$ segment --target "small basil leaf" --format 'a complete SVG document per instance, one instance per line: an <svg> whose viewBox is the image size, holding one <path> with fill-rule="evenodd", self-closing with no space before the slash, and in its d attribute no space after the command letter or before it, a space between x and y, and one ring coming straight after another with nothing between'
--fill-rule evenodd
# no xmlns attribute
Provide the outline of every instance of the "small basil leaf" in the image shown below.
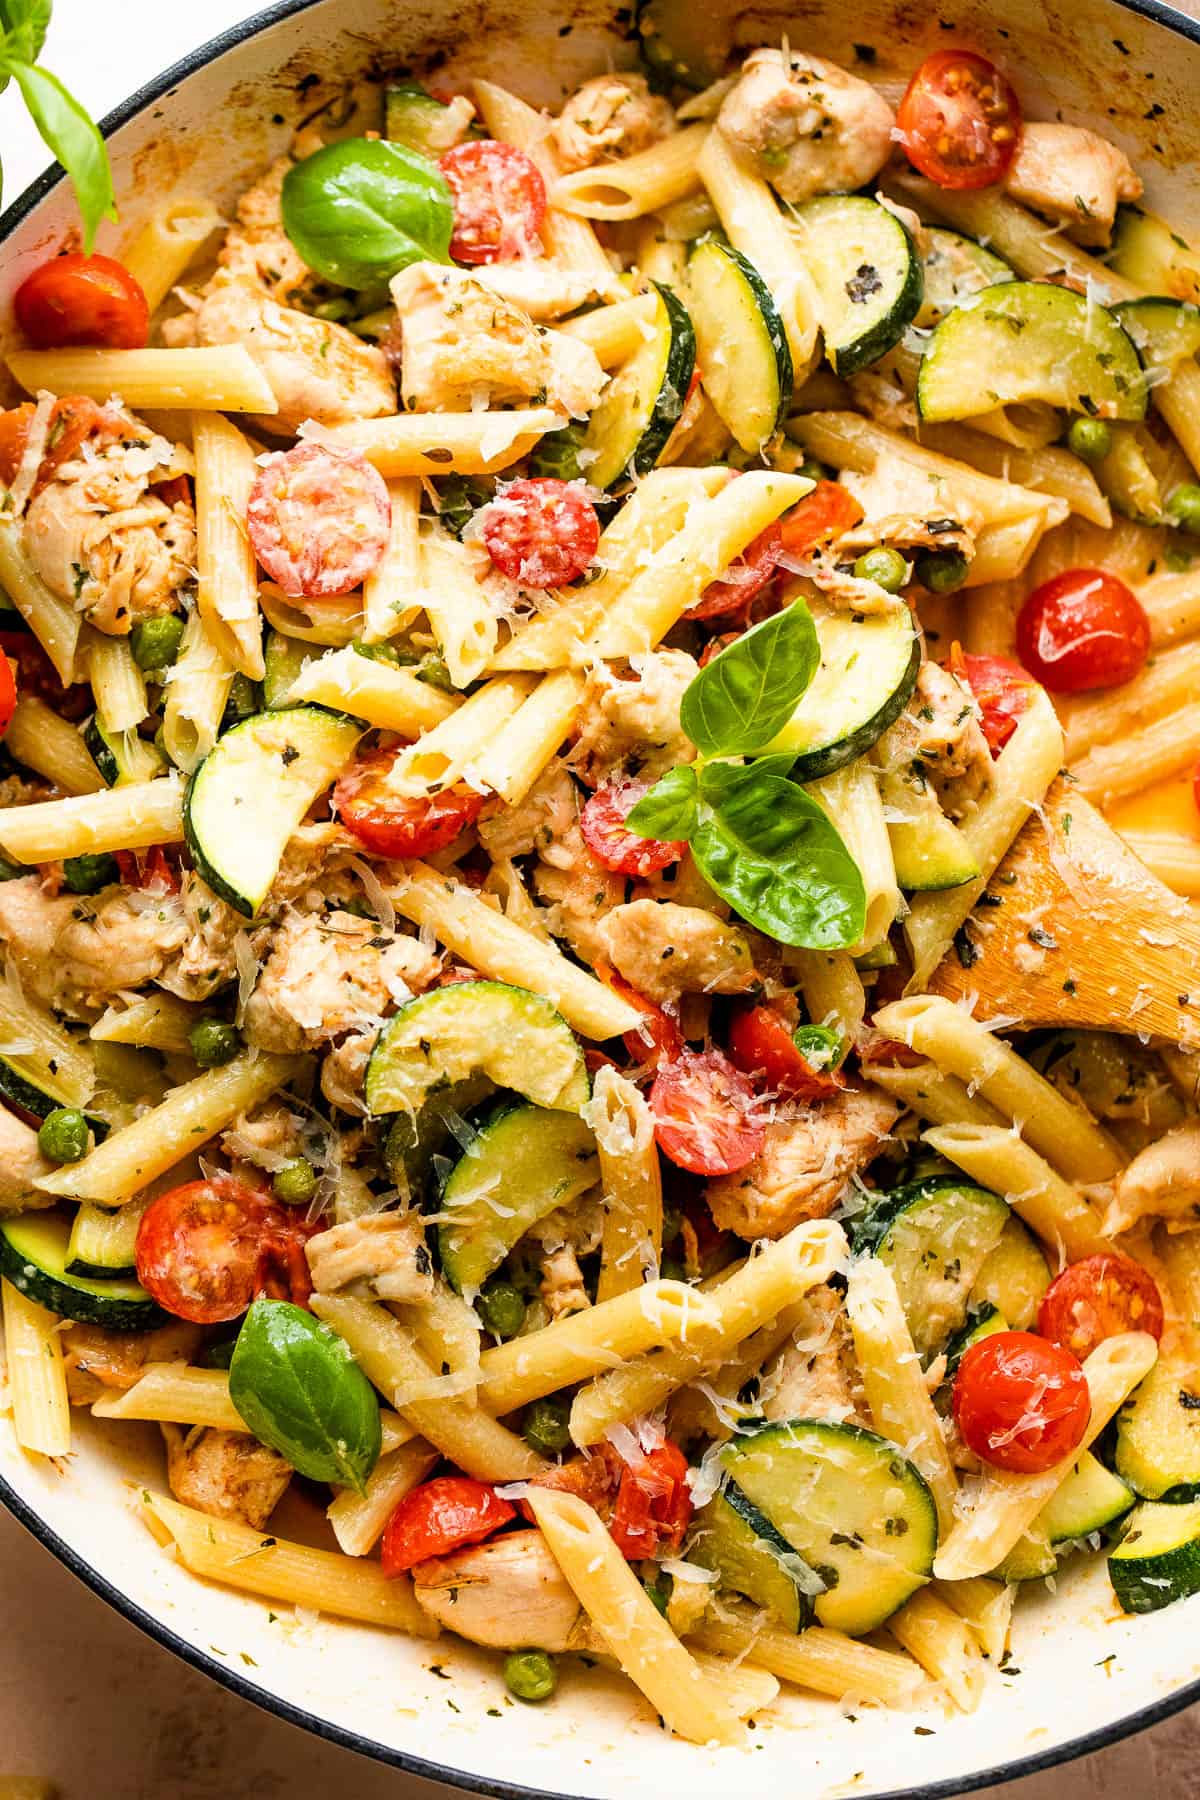
<svg viewBox="0 0 1200 1800"><path fill-rule="evenodd" d="M702 765L699 775L699 790L701 799L709 805L719 808L727 794L734 792L746 781L756 782L766 776L787 777L795 761L795 753L778 753L755 759L752 763L716 761Z"/></svg>
<svg viewBox="0 0 1200 1800"><path fill-rule="evenodd" d="M280 1452L299 1473L316 1480L351 1487L361 1494L381 1451L381 1428L378 1398L341 1338L305 1310L286 1301L258 1298L245 1317L230 1364L229 1383L231 1400L249 1429L259 1440Z"/></svg>
<svg viewBox="0 0 1200 1800"><path fill-rule="evenodd" d="M666 841L687 839L694 828L697 817L697 777L692 765L684 764L669 770L638 802L624 820L625 828L639 836Z"/></svg>
<svg viewBox="0 0 1200 1800"><path fill-rule="evenodd" d="M375 288L409 264L425 259L445 263L454 219L450 189L435 164L403 145L382 140L348 139L324 147L289 169L282 186L282 218L285 232L304 261L319 274L351 289Z"/></svg>
<svg viewBox="0 0 1200 1800"><path fill-rule="evenodd" d="M73 184L83 224L84 249L90 252L99 220L117 218L110 168L105 143L91 117L56 77L44 69L15 60L6 65L19 88L28 111L44 143L64 167Z"/></svg>
<svg viewBox="0 0 1200 1800"><path fill-rule="evenodd" d="M820 648L811 615L803 601L798 601L741 636L698 673L683 695L680 717L684 731L706 756L748 755L768 744L787 723L820 664Z"/></svg>
<svg viewBox="0 0 1200 1800"><path fill-rule="evenodd" d="M844 948L860 939L865 923L866 897L861 874L828 816L799 786L776 775L763 775L751 764L740 781L728 781L721 807L700 824L691 837L692 855L705 880L750 923L783 944L825 950Z"/></svg>
<svg viewBox="0 0 1200 1800"><path fill-rule="evenodd" d="M0 25L6 33L5 52L14 59L31 63L35 62L43 46L50 20L52 7L51 0L0 0Z"/></svg>

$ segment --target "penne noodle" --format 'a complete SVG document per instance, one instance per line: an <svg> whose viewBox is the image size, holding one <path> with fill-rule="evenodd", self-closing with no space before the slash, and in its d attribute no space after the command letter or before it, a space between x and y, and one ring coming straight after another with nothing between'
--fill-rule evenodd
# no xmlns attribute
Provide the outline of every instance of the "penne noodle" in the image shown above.
<svg viewBox="0 0 1200 1800"><path fill-rule="evenodd" d="M22 806L0 808L0 848L16 862L45 862L86 854L140 848L183 841L182 790L177 780L164 779Z"/></svg>
<svg viewBox="0 0 1200 1800"><path fill-rule="evenodd" d="M605 1209L597 1299L599 1303L636 1290L657 1276L661 1260L663 1218L662 1173L654 1132L654 1117L639 1090L618 1071L605 1065L595 1073L593 1095L585 1116L596 1138L604 1191Z"/></svg>
<svg viewBox="0 0 1200 1800"><path fill-rule="evenodd" d="M657 211L694 193L701 186L697 163L711 128L705 122L684 127L647 149L612 162L600 163L559 177L550 193L554 207L581 217L613 221L634 219ZM639 258L639 267L645 272L645 261Z"/></svg>
<svg viewBox="0 0 1200 1800"><path fill-rule="evenodd" d="M301 439L359 451L386 478L495 473L526 456L542 435L563 426L561 414L546 406L522 409L460 413L408 413L332 426L309 425L300 432Z"/></svg>
<svg viewBox="0 0 1200 1800"><path fill-rule="evenodd" d="M2 1306L7 1377L16 1441L24 1450L51 1457L67 1456L71 1449L70 1411L59 1319L18 1290L7 1278L0 1280L0 1302Z"/></svg>
<svg viewBox="0 0 1200 1800"><path fill-rule="evenodd" d="M392 731L412 741L447 721L461 704L456 697L412 674L410 670L359 653L355 648L348 646L308 660L288 690L289 703L307 701L348 712L374 726Z"/></svg>
<svg viewBox="0 0 1200 1800"><path fill-rule="evenodd" d="M16 381L33 395L45 390L58 395L84 395L104 402L116 392L130 408L182 409L272 415L279 409L270 385L243 345L231 344L209 347L122 349L17 350L8 356L8 365Z"/></svg>
<svg viewBox="0 0 1200 1800"><path fill-rule="evenodd" d="M1077 1261L1111 1246L1091 1205L1012 1129L984 1125L951 1123L923 1133L924 1141L982 1185L1003 1195L1022 1220L1065 1262Z"/></svg>
<svg viewBox="0 0 1200 1800"><path fill-rule="evenodd" d="M258 598L258 566L246 527L247 508L256 473L254 448L233 423L218 414L194 413L192 423L195 464L195 494L197 527L198 607L209 637L225 661L252 680L261 680L263 673L262 620Z"/></svg>
<svg viewBox="0 0 1200 1800"><path fill-rule="evenodd" d="M388 485L391 514L388 543L382 558L363 584L363 640L367 643L383 642L413 622L422 609L422 577L419 523L421 488L419 481L410 477L393 480Z"/></svg>
<svg viewBox="0 0 1200 1800"><path fill-rule="evenodd" d="M224 222L211 201L198 196L182 196L158 206L121 253L121 262L143 289L151 313L156 312L182 277L201 249Z"/></svg>
<svg viewBox="0 0 1200 1800"><path fill-rule="evenodd" d="M69 795L82 795L102 791L105 783L78 730L35 695L29 693L18 698L5 738L9 753L20 763L54 783Z"/></svg>

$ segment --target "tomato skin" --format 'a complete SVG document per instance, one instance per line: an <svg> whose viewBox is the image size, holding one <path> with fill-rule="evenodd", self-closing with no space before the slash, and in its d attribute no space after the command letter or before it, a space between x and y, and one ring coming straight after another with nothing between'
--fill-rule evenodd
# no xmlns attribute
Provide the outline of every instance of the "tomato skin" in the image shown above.
<svg viewBox="0 0 1200 1800"><path fill-rule="evenodd" d="M17 684L12 664L6 656L0 655L0 738L6 733L11 722L17 699Z"/></svg>
<svg viewBox="0 0 1200 1800"><path fill-rule="evenodd" d="M790 1097L806 1100L828 1099L844 1085L833 1071L814 1069L798 1048L784 1019L769 1005L739 1007L732 1016L728 1034L728 1054L735 1067L750 1076L759 1076L767 1088Z"/></svg>
<svg viewBox="0 0 1200 1800"><path fill-rule="evenodd" d="M667 1012L638 991L610 965L601 962L594 965L593 972L607 987L643 1014L644 1023L641 1027L624 1033L623 1040L626 1051L635 1063L657 1067L660 1060L677 1058L684 1050L684 1041L676 1020Z"/></svg>
<svg viewBox="0 0 1200 1800"><path fill-rule="evenodd" d="M303 1246L305 1239L318 1228L273 1203L265 1194L225 1175L183 1184L156 1197L143 1216L136 1240L135 1258L139 1282L166 1311L196 1324L220 1323L240 1316L260 1292L304 1304L311 1292Z"/></svg>
<svg viewBox="0 0 1200 1800"><path fill-rule="evenodd" d="M25 279L14 296L14 309L20 330L35 349L81 346L133 349L145 347L148 339L149 310L145 294L133 276L118 262L106 256L69 253L44 262Z"/></svg>
<svg viewBox="0 0 1200 1800"><path fill-rule="evenodd" d="M82 396L65 396L56 399L51 410L46 445L33 490L35 495L51 480L59 466L73 458L86 438L95 437L102 443L111 442L128 433L128 425L121 421L113 408L103 408L91 398ZM23 454L29 429L36 410L34 403L28 402L0 413L0 480L10 484L15 476Z"/></svg>
<svg viewBox="0 0 1200 1800"><path fill-rule="evenodd" d="M1010 1331L993 1334L968 1349L958 1367L953 1390L953 1412L964 1442L977 1456L993 1466L1020 1473L1039 1473L1051 1468L1071 1454L1084 1439L1091 1413L1088 1384L1079 1361L1060 1345L1028 1332Z"/></svg>
<svg viewBox="0 0 1200 1800"><path fill-rule="evenodd" d="M378 748L363 752L335 784L331 806L344 825L373 854L387 858L418 858L448 847L479 815L488 796L465 791L449 790L427 798L411 798L390 792L385 779L400 750Z"/></svg>
<svg viewBox="0 0 1200 1800"><path fill-rule="evenodd" d="M1193 775L1193 797L1198 812L1200 812L1200 765L1198 763Z"/></svg>
<svg viewBox="0 0 1200 1800"><path fill-rule="evenodd" d="M698 1053L685 1048L673 1059L660 1061L648 1101L656 1120L655 1135L659 1148L672 1162L694 1174L713 1177L732 1173L746 1166L764 1148L766 1123L757 1115L753 1085L717 1048Z"/></svg>
<svg viewBox="0 0 1200 1800"><path fill-rule="evenodd" d="M947 663L948 670L969 688L980 709L982 730L993 757L997 757L1014 733L1036 685L1024 669L1009 659L1000 656L967 654L955 643Z"/></svg>
<svg viewBox="0 0 1200 1800"><path fill-rule="evenodd" d="M700 597L683 615L688 619L703 620L735 616L744 617L752 603L773 578L782 548L781 526L775 522L758 535L734 561L715 579L707 585Z"/></svg>
<svg viewBox="0 0 1200 1800"><path fill-rule="evenodd" d="M303 442L260 461L247 505L246 525L254 551L261 566L289 597L332 597L349 593L372 572L387 548L391 515L390 499L383 479L358 451L333 450L317 443Z"/></svg>
<svg viewBox="0 0 1200 1800"><path fill-rule="evenodd" d="M863 517L862 508L849 492L837 482L822 479L818 481L812 491L798 502L778 523L780 552L786 556L805 557L827 540L840 535L858 523Z"/></svg>
<svg viewBox="0 0 1200 1800"><path fill-rule="evenodd" d="M1016 621L1017 650L1025 666L1052 693L1076 693L1119 685L1132 679L1143 668L1150 650L1150 622L1135 595L1121 579L1099 569L1072 569L1042 583L1024 603Z"/></svg>
<svg viewBox="0 0 1200 1800"><path fill-rule="evenodd" d="M163 846L156 845L141 851L119 851L115 853L122 883L148 893L161 895L180 892L181 882L177 868L170 860Z"/></svg>
<svg viewBox="0 0 1200 1800"><path fill-rule="evenodd" d="M624 827L624 820L654 784L647 780L618 780L599 789L589 797L580 813L580 830L588 847L603 866L612 872L646 880L679 860L687 851L687 842L641 837Z"/></svg>
<svg viewBox="0 0 1200 1800"><path fill-rule="evenodd" d="M496 568L525 587L541 589L564 585L582 575L592 564L598 548L600 531L597 513L580 484L551 477L531 477L514 481L480 512L482 539Z"/></svg>
<svg viewBox="0 0 1200 1800"><path fill-rule="evenodd" d="M663 1550L673 1553L680 1548L694 1509L686 1478L688 1467L686 1457L674 1442L668 1440L648 1453L640 1463L627 1465L622 1475L609 1529L618 1549L629 1561L657 1557Z"/></svg>
<svg viewBox="0 0 1200 1800"><path fill-rule="evenodd" d="M913 75L897 112L897 134L908 158L919 171L942 188L960 190L979 189L1002 181L1016 155L1022 127L1021 107L1011 83L987 59L969 50L938 51L927 58Z"/></svg>
<svg viewBox="0 0 1200 1800"><path fill-rule="evenodd" d="M535 163L519 148L491 140L470 140L444 153L437 166L451 188L454 207L454 228L449 247L452 259L460 263L478 265L535 254L538 247L538 234L547 209L545 182Z"/></svg>
<svg viewBox="0 0 1200 1800"><path fill-rule="evenodd" d="M381 1559L384 1575L396 1577L420 1563L482 1541L518 1516L512 1504L498 1497L491 1486L466 1476L442 1476L418 1486L401 1499L388 1520L382 1540Z"/></svg>
<svg viewBox="0 0 1200 1800"><path fill-rule="evenodd" d="M1149 1272L1133 1260L1113 1252L1100 1252L1068 1266L1050 1285L1040 1303L1037 1327L1042 1336L1067 1350L1082 1362L1106 1338L1130 1331L1148 1331L1157 1341L1163 1333L1164 1313L1158 1286Z"/></svg>
<svg viewBox="0 0 1200 1800"><path fill-rule="evenodd" d="M0 653L16 664L16 685L19 694L36 696L52 706L62 716L73 722L81 720L94 706L89 685L83 682L64 687L42 646L30 632L0 629Z"/></svg>

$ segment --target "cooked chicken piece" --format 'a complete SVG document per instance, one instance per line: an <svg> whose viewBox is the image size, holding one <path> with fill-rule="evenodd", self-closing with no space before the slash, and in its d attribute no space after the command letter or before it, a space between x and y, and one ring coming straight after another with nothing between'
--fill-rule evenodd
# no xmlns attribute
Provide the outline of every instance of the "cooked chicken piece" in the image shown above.
<svg viewBox="0 0 1200 1800"><path fill-rule="evenodd" d="M384 935L377 923L337 910L321 915L294 915L285 919L273 935L269 956L244 1011L244 1028L247 1041L263 1049L287 1054L313 1049L366 1022L375 1020L430 982L440 968L438 957L412 937Z"/></svg>
<svg viewBox="0 0 1200 1800"><path fill-rule="evenodd" d="M421 1215L416 1212L380 1212L335 1226L310 1238L305 1246L314 1289L322 1293L345 1292L357 1297L418 1304L428 1301L434 1290L434 1278Z"/></svg>
<svg viewBox="0 0 1200 1800"><path fill-rule="evenodd" d="M847 1089L834 1099L797 1116L768 1124L764 1149L744 1170L708 1183L704 1193L717 1225L749 1240L782 1237L799 1222L827 1217L837 1206L852 1175L871 1160L898 1115L898 1105L877 1090Z"/></svg>
<svg viewBox="0 0 1200 1800"><path fill-rule="evenodd" d="M256 1110L253 1117L243 1114L220 1136L221 1147L230 1158L272 1173L285 1162L304 1155L306 1147L303 1118L283 1104L272 1101Z"/></svg>
<svg viewBox="0 0 1200 1800"><path fill-rule="evenodd" d="M673 110L666 100L651 93L646 79L640 75L613 73L588 80L565 103L551 133L563 170L572 171L643 151L670 134L674 126Z"/></svg>
<svg viewBox="0 0 1200 1800"><path fill-rule="evenodd" d="M525 312L536 322L558 319L596 301L629 297L614 273L610 280L591 271L572 270L543 258L531 257L475 266L471 271L472 279L480 283L492 293Z"/></svg>
<svg viewBox="0 0 1200 1800"><path fill-rule="evenodd" d="M881 765L905 779L931 783L946 811L959 817L990 788L993 777L993 760L979 721L979 709L970 691L958 678L935 662L928 661L920 668L914 693L903 713L880 742Z"/></svg>
<svg viewBox="0 0 1200 1800"><path fill-rule="evenodd" d="M1116 1178L1113 1201L1103 1225L1107 1234L1122 1232L1147 1215L1182 1224L1194 1224L1200 1215L1200 1124L1186 1124L1173 1129L1134 1158Z"/></svg>
<svg viewBox="0 0 1200 1800"><path fill-rule="evenodd" d="M185 1432L179 1425L163 1423L161 1429L166 1442L169 1486L178 1500L212 1516L234 1520L259 1530L265 1525L291 1480L293 1468L279 1453L245 1433L199 1426Z"/></svg>
<svg viewBox="0 0 1200 1800"><path fill-rule="evenodd" d="M852 192L873 181L890 155L895 116L877 90L826 59L801 52L761 48L747 56L739 78L722 103L717 126L732 145L752 158L758 171L786 201L799 201L821 193Z"/></svg>
<svg viewBox="0 0 1200 1800"><path fill-rule="evenodd" d="M585 1287L582 1271L574 1248L567 1243L547 1252L543 1260L543 1273L538 1292L552 1321L589 1308L591 1303Z"/></svg>
<svg viewBox="0 0 1200 1800"><path fill-rule="evenodd" d="M469 410L472 406L537 401L575 417L592 411L607 379L592 349L578 340L534 322L522 308L498 296L473 276L453 267L422 261L395 275L390 288L398 314L401 345L401 392L404 406L411 410Z"/></svg>
<svg viewBox="0 0 1200 1800"><path fill-rule="evenodd" d="M1079 126L1047 121L1027 121L1023 127L1016 155L1005 179L1006 192L1062 227L1066 234L1084 245L1104 245L1109 241L1118 202L1138 200L1144 185L1124 153L1097 133Z"/></svg>
<svg viewBox="0 0 1200 1800"><path fill-rule="evenodd" d="M4 1107L0 1105L0 1215L43 1208L56 1204L57 1196L42 1193L33 1186L35 1180L52 1172L54 1167L39 1153L37 1132Z"/></svg>
<svg viewBox="0 0 1200 1800"><path fill-rule="evenodd" d="M260 179L241 196L236 209L236 223L229 227L218 260L219 267L231 277L249 280L271 299L286 308L311 304L334 291L305 264L283 228L281 212L281 190L284 178L294 165L290 155L277 159Z"/></svg>
<svg viewBox="0 0 1200 1800"><path fill-rule="evenodd" d="M829 1287L816 1288L806 1297L804 1319L798 1326L791 1341L764 1371L760 1386L761 1411L767 1419L813 1418L869 1424L868 1411L858 1375L852 1339L841 1300Z"/></svg>
<svg viewBox="0 0 1200 1800"><path fill-rule="evenodd" d="M276 435L291 436L308 419L328 425L394 414L397 400L386 358L378 348L367 344L344 327L277 304L249 280L229 277L216 282L195 312L163 328L172 343L243 344L266 379L278 403L278 413L249 421Z"/></svg>
<svg viewBox="0 0 1200 1800"><path fill-rule="evenodd" d="M908 553L919 549L958 550L971 561L975 553L976 538L985 521L978 507L939 474L883 458L870 472L843 471L839 481L863 508L863 519L837 539L833 554L838 563L854 559L861 550L882 544L892 546Z"/></svg>
<svg viewBox="0 0 1200 1800"><path fill-rule="evenodd" d="M540 854L567 839L577 827L579 807L578 791L566 766L557 760L550 763L523 800L513 807L502 806L480 820L478 831L481 843L492 861L517 859L536 851Z"/></svg>
<svg viewBox="0 0 1200 1800"><path fill-rule="evenodd" d="M134 1386L150 1365L175 1362L186 1363L194 1358L204 1339L204 1328L184 1321L175 1321L149 1332L112 1332L96 1326L73 1324L61 1333L71 1403L89 1405L113 1390L126 1391Z"/></svg>
<svg viewBox="0 0 1200 1800"><path fill-rule="evenodd" d="M747 934L704 909L645 899L617 906L605 919L599 933L607 949L607 957L625 979L642 994L659 1004L677 1002L684 992L732 994L750 991L759 983Z"/></svg>
<svg viewBox="0 0 1200 1800"><path fill-rule="evenodd" d="M411 1571L417 1602L432 1616L465 1639L494 1648L517 1649L535 1645L552 1653L569 1650L578 1640L580 1627L585 1623L579 1603L538 1529L505 1534L485 1543L417 1564Z"/></svg>
<svg viewBox="0 0 1200 1800"><path fill-rule="evenodd" d="M322 1060L320 1080L322 1093L330 1105L341 1111L353 1114L366 1113L363 1091L366 1067L378 1036L377 1030L373 1027L365 1031L349 1033L342 1041L331 1048Z"/></svg>
<svg viewBox="0 0 1200 1800"><path fill-rule="evenodd" d="M178 897L112 887L95 896L46 896L37 877L30 876L0 884L0 934L27 988L51 1004L64 1003L86 1012L102 1009L105 996L155 980L188 933Z"/></svg>
<svg viewBox="0 0 1200 1800"><path fill-rule="evenodd" d="M920 422L915 400L889 356L876 365L852 375L846 380L855 408L886 429L902 433L916 433Z"/></svg>
<svg viewBox="0 0 1200 1800"><path fill-rule="evenodd" d="M585 844L576 817L566 832L539 847L539 859L533 871L533 889L545 909L545 923L552 934L565 940L579 959L589 967L610 957L602 927L606 915L624 899L625 879L605 868Z"/></svg>
<svg viewBox="0 0 1200 1800"><path fill-rule="evenodd" d="M694 761L696 750L679 725L682 696L698 672L698 662L684 651L664 650L630 658L631 675L619 674L610 663L598 662L590 672L577 724L577 736L570 761L593 787L623 773L654 781L677 763Z"/></svg>

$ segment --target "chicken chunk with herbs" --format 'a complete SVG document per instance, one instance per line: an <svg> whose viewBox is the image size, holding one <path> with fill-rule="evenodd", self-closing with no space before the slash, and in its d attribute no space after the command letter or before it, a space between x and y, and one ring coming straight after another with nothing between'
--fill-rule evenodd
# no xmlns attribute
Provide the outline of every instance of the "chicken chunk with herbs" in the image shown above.
<svg viewBox="0 0 1200 1800"><path fill-rule="evenodd" d="M553 129L553 141L564 171L573 171L643 151L670 134L674 123L673 110L666 100L651 93L646 79L640 75L611 73L585 82L565 103Z"/></svg>
<svg viewBox="0 0 1200 1800"><path fill-rule="evenodd" d="M791 1117L768 1123L763 1151L748 1165L736 1173L709 1182L704 1193L717 1225L749 1240L782 1237L800 1222L828 1217L841 1201L852 1176L873 1159L900 1111L895 1103L877 1090L847 1089L835 1099Z"/></svg>
<svg viewBox="0 0 1200 1800"><path fill-rule="evenodd" d="M102 1009L106 996L156 980L189 934L179 897L113 887L88 896L48 895L37 876L0 883L0 937L28 990L53 1005L63 1005L87 1015Z"/></svg>
<svg viewBox="0 0 1200 1800"><path fill-rule="evenodd" d="M164 1423L161 1427L166 1442L168 1482L177 1500L211 1516L235 1521L259 1530L265 1525L289 1484L294 1470L280 1454L246 1433L199 1426L187 1431L176 1425Z"/></svg>
<svg viewBox="0 0 1200 1800"><path fill-rule="evenodd" d="M873 181L890 155L895 118L889 105L873 87L826 59L799 51L762 48L747 57L739 77L721 105L717 126L732 146L750 158L759 173L784 200L797 202L818 194L853 192Z"/></svg>
<svg viewBox="0 0 1200 1800"><path fill-rule="evenodd" d="M750 940L742 929L701 908L643 899L620 905L607 915L600 932L612 963L630 985L660 1005L677 1002L684 993L713 994L741 994L759 985Z"/></svg>
<svg viewBox="0 0 1200 1800"><path fill-rule="evenodd" d="M314 1291L327 1294L336 1293L419 1305L428 1301L434 1290L434 1278L421 1215L415 1212L384 1212L349 1221L314 1235L305 1245Z"/></svg>
<svg viewBox="0 0 1200 1800"><path fill-rule="evenodd" d="M696 750L680 725L680 707L684 693L699 671L697 661L683 650L662 650L631 658L628 672L621 672L606 662L599 662L591 669L577 721L577 735L570 761L592 786L624 774L654 781L674 765L695 760Z"/></svg>
<svg viewBox="0 0 1200 1800"><path fill-rule="evenodd" d="M323 914L294 914L281 922L272 939L270 953L244 1011L246 1040L264 1050L288 1054L313 1049L371 1021L375 1021L433 980L439 966L437 956L411 937L385 935L376 922L337 909Z"/></svg>
<svg viewBox="0 0 1200 1800"><path fill-rule="evenodd" d="M1009 194L1051 220L1082 245L1105 245L1110 237L1118 203L1140 199L1144 186L1124 153L1101 135L1084 127L1049 121L1027 121L1022 131L1016 155L1004 183Z"/></svg>
<svg viewBox="0 0 1200 1800"><path fill-rule="evenodd" d="M533 1644L551 1653L567 1651L577 1643L585 1623L579 1601L560 1570L539 1529L507 1533L487 1542L417 1564L411 1571L416 1601L435 1619L471 1642L498 1649L517 1649Z"/></svg>

